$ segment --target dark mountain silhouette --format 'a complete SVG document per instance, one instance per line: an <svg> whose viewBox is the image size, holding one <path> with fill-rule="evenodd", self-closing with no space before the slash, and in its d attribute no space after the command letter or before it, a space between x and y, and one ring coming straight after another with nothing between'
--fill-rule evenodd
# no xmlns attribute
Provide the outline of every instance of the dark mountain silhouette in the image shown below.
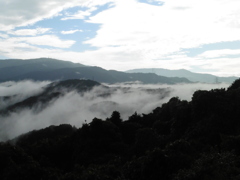
<svg viewBox="0 0 240 180"><path fill-rule="evenodd" d="M114 111L110 117L106 119L102 119L94 118L91 123L85 123L80 129L67 124L63 124L58 126L50 126L46 128L29 132L7 142L0 142L0 179L57 179L61 180L76 179L87 180L91 179L96 180L103 179L112 180L116 179L121 180L143 180L147 179L152 180L160 179L169 180L238 180L240 177L240 123L239 119L240 115L240 79L234 82L228 89L197 90L194 94L190 102L174 97L160 107L155 108L151 113L142 115L135 113L127 119L123 120L119 112Z"/></svg>
<svg viewBox="0 0 240 180"><path fill-rule="evenodd" d="M54 69L69 68L78 67L82 67L85 65L70 62L47 58L40 58L38 59L23 60L15 59L0 60L0 80L3 81L5 80L3 79L15 79L11 77L16 77L30 72L43 71L41 72L56 70Z"/></svg>
<svg viewBox="0 0 240 180"><path fill-rule="evenodd" d="M73 79L89 79L94 80L99 82L110 83L115 83L131 81L140 81L144 83L164 83L168 84L181 83L191 83L188 79L184 78L180 78L176 77L172 78L157 75L153 73L144 74L142 73L131 73L131 74L118 71L110 70L106 70L99 67L85 66L81 64L77 64L70 62L44 58L39 59L25 60L0 60L0 82L9 81L17 81L29 79L34 80L52 80L50 81Z"/></svg>
<svg viewBox="0 0 240 180"><path fill-rule="evenodd" d="M135 69L126 71L126 72L131 73L154 73L161 76L172 77L179 77L186 78L193 82L213 83L217 83L222 82L231 83L237 79L239 78L237 77L220 77L209 74L195 73L192 72L184 69L175 70L171 70L159 68L148 68L144 69Z"/></svg>
<svg viewBox="0 0 240 180"><path fill-rule="evenodd" d="M57 69L69 67L79 67L86 66L79 63L75 63L67 61L60 60L49 58L38 58L36 59L30 59L26 60L16 59L10 59L0 60L0 68L12 67L16 66L16 67L26 66L26 68L28 64L31 67L32 64L32 67L42 69L46 68L51 69Z"/></svg>

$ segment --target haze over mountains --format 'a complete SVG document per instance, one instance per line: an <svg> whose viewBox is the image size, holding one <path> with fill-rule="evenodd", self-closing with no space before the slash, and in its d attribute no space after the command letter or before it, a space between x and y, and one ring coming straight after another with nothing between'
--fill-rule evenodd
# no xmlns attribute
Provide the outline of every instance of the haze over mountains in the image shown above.
<svg viewBox="0 0 240 180"><path fill-rule="evenodd" d="M131 69L125 72L118 71L112 70L106 70L102 68L94 66L87 66L79 63L75 63L71 62L48 58L39 58L37 59L32 59L26 60L14 59L0 60L0 82L25 80L28 79L42 81L47 80L54 81L58 80L77 79L89 79L97 81L101 83L116 83L134 81L140 81L146 84L164 83L168 84L183 83L197 82L208 83L218 83L222 82L227 83L231 83L239 77L219 77L214 75L208 74L196 73L183 69L175 70L171 70L159 68Z"/></svg>
<svg viewBox="0 0 240 180"><path fill-rule="evenodd" d="M159 76L153 73L127 73L111 70L106 70L99 67L95 67L64 61L46 58L38 58L40 59L22 60L0 60L0 88L0 113L2 134L0 139L8 139L30 130L42 128L51 125L57 125L63 123L69 123L74 125L81 126L84 121L90 122L94 117L105 118L109 117L112 112L116 110L120 112L123 118L126 119L135 112L144 113L148 113L154 108L166 102L172 97L178 97L189 101L194 91L201 89L224 88L230 85L225 83L220 84L194 83L185 78ZM30 125L25 127L26 123Z"/></svg>
<svg viewBox="0 0 240 180"><path fill-rule="evenodd" d="M212 83L218 83L222 82L231 83L235 80L239 78L237 77L219 77L214 75L208 74L196 73L183 69L175 70L171 70L160 68L145 68L143 69L135 69L126 71L126 72L131 73L154 73L160 76L173 77L179 77L186 78L191 81L193 82Z"/></svg>
<svg viewBox="0 0 240 180"><path fill-rule="evenodd" d="M1 78L11 80L0 83L0 179L57 179L61 180L72 179L109 179L134 180L157 179L161 177L168 180L183 180L216 179L220 177L229 177L234 173L233 179L239 179L240 166L239 145L240 130L239 115L240 80L235 81L229 88L229 83L192 83L185 78L171 78L157 75L153 73L127 73L115 71L108 71L98 67L93 67L50 59L27 60L29 61L10 60L10 65L5 61L0 69ZM109 83L101 83L91 80L91 75L100 81ZM214 174L205 179L206 170Z"/></svg>
<svg viewBox="0 0 240 180"><path fill-rule="evenodd" d="M188 79L184 78L159 76L153 73L143 74L145 73L131 73L131 74L113 70L106 70L102 68L93 66L87 66L80 64L70 62L47 58L38 58L40 59L19 60L15 59L3 60L0 61L0 82L9 81L15 81L24 80L28 79L41 81L46 80L54 81L58 80L77 79L89 79L97 81L103 83L116 83L134 81L140 81L144 83L164 83L168 84L181 83L191 83Z"/></svg>

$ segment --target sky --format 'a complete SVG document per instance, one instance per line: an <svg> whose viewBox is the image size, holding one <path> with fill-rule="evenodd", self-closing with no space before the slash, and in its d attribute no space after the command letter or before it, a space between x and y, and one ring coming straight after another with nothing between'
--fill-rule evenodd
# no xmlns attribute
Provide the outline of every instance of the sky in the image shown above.
<svg viewBox="0 0 240 180"><path fill-rule="evenodd" d="M97 66L107 69L113 69L121 71L138 68L151 68L184 69L200 73L207 73L222 76L240 76L240 0L70 0L66 1L62 0L0 0L0 59L7 59L11 58L24 59L46 57L70 61L93 66Z"/></svg>

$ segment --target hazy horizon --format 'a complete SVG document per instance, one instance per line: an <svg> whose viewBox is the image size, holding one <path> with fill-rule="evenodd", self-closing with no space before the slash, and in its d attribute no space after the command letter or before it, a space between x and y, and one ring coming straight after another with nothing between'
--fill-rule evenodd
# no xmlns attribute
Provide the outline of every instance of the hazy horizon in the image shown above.
<svg viewBox="0 0 240 180"><path fill-rule="evenodd" d="M190 72L201 74L208 74L220 77L238 77L240 76L227 75L223 76L225 75L222 76L216 75L210 73L204 72L197 72L185 69L172 69L160 68L160 67L158 68L154 67L150 68L146 68L142 67L144 68L140 68L128 69L120 72L126 72L131 70L142 69L158 69L173 70L186 70ZM62 61L73 62L71 61L59 59L56 59L48 57L40 57L38 58L33 58L36 59L52 59ZM34 60L32 59L16 59L18 58L14 59L15 60L22 60L24 61L27 60L25 61L30 60ZM2 60L6 61L9 60L13 60L10 58L6 59L0 59L0 61ZM87 66L88 66L87 64L83 64L79 62L74 62L80 64ZM108 70L117 70L115 69L105 69ZM158 73L152 72L153 73L157 74ZM91 65L94 66L96 65ZM103 68L102 66L101 68Z"/></svg>

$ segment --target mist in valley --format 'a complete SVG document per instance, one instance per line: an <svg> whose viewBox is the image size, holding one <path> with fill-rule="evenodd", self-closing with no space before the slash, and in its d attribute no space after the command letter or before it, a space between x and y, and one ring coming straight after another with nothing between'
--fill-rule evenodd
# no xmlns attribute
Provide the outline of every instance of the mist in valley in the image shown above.
<svg viewBox="0 0 240 180"><path fill-rule="evenodd" d="M207 90L219 88L227 88L230 84L203 84L199 83L191 84L178 84L174 85L158 84L149 85L138 83L123 83L119 84L104 84L104 86L97 86L91 90L81 94L76 91L65 92L59 97L51 100L45 108L39 103L31 107L19 109L6 115L0 115L0 141L5 141L27 132L38 129L44 128L51 125L70 124L80 128L83 123L90 123L94 117L95 118L105 119L111 116L112 112L116 111L120 112L122 120L125 120L134 113L143 114L149 113L154 109L164 103L168 102L171 97L178 97L182 100L186 100L190 101L193 93L197 90ZM43 82L23 81L21 82L8 82L0 84L0 109L3 109L10 105L23 100L29 97L43 92L45 86L51 82Z"/></svg>
<svg viewBox="0 0 240 180"><path fill-rule="evenodd" d="M47 81L34 81L27 80L23 81L17 82L12 81L4 82L5 83L0 83L0 110L6 108L6 107L21 101L27 98L40 93L43 92L45 86L49 84L51 82Z"/></svg>

